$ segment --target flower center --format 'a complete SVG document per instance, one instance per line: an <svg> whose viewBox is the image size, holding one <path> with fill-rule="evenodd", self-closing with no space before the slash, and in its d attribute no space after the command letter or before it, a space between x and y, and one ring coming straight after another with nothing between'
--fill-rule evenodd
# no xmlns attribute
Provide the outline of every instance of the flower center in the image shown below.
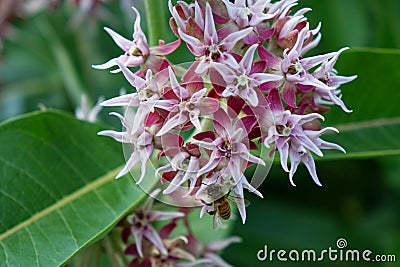
<svg viewBox="0 0 400 267"><path fill-rule="evenodd" d="M245 89L249 82L248 76L245 74L243 74L241 75L237 78L237 84L240 90L241 89Z"/></svg>
<svg viewBox="0 0 400 267"><path fill-rule="evenodd" d="M224 141L220 147L221 148L219 148L222 153L224 157L229 158L230 158L232 154L232 150L233 148L230 142L226 137L224 140Z"/></svg>
<svg viewBox="0 0 400 267"><path fill-rule="evenodd" d="M221 55L221 51L219 46L216 44L211 44L206 50L205 55L206 57L210 57L213 61L218 61Z"/></svg>
<svg viewBox="0 0 400 267"><path fill-rule="evenodd" d="M238 15L242 17L247 17L245 16L250 17L252 15L252 11L247 7L243 8L240 8L238 12Z"/></svg>
<svg viewBox="0 0 400 267"><path fill-rule="evenodd" d="M136 46L131 46L128 52L130 55L135 56L143 56L143 55L140 49Z"/></svg>
<svg viewBox="0 0 400 267"><path fill-rule="evenodd" d="M299 73L303 71L304 70L302 64L298 61L297 61L293 63L289 66L288 71L288 73L294 75Z"/></svg>
<svg viewBox="0 0 400 267"><path fill-rule="evenodd" d="M139 98L141 102L144 102L151 98L155 93L151 90L147 88L144 89L140 91L139 92Z"/></svg>
<svg viewBox="0 0 400 267"><path fill-rule="evenodd" d="M280 125L276 126L278 133L284 136L289 136L291 133L291 128L286 125Z"/></svg>

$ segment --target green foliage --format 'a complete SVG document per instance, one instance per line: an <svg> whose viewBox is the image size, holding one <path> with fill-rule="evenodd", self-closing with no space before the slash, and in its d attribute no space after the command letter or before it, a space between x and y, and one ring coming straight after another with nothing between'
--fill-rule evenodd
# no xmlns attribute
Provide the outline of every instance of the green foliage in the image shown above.
<svg viewBox="0 0 400 267"><path fill-rule="evenodd" d="M121 146L110 139L95 134L104 127L79 121L72 117L63 113L51 111L29 115L4 123L0 127L0 170L1 175L0 208L0 251L0 266L58 266L66 262L69 258L91 242L101 237L109 230L129 211L143 199L145 193L133 183L129 176L116 180L114 178L123 162ZM149 176L144 186L148 188L154 181Z"/></svg>
<svg viewBox="0 0 400 267"><path fill-rule="evenodd" d="M357 73L358 77L355 81L342 87L343 97L345 103L354 111L348 115L335 106L326 116L326 125L330 125L338 128L340 133L327 136L325 139L338 143L347 150L348 154L332 153L327 153L327 159L337 158L374 157L388 155L400 155L400 142L397 135L400 131L400 109L397 107L400 102L400 96L396 85L400 85L400 73L397 67L397 63L400 59L400 51L395 50L363 49L355 49L350 52L344 53L336 68L345 75Z"/></svg>

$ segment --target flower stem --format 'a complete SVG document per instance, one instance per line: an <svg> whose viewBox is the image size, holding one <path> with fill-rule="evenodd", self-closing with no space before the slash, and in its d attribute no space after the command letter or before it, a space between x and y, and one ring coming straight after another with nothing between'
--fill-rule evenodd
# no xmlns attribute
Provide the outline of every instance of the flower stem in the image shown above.
<svg viewBox="0 0 400 267"><path fill-rule="evenodd" d="M163 0L145 0L145 4L147 23L148 27L149 41L150 46L158 45L158 40L162 38L165 31L166 20L165 19L165 10L164 6L167 1Z"/></svg>

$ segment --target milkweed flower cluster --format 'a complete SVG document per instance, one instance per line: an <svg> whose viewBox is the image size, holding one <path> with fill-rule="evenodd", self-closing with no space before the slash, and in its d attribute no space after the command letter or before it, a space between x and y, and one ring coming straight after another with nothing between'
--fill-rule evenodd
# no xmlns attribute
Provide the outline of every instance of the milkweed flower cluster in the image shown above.
<svg viewBox="0 0 400 267"><path fill-rule="evenodd" d="M320 122L333 104L350 113L341 97L340 85L354 80L356 76L346 77L338 75L334 66L340 55L346 48L326 54L308 57L306 53L318 45L321 38L320 25L311 30L305 14L312 9L306 8L291 12L297 4L297 0L283 0L272 2L268 0L217 0L213 1L197 0L190 3L178 1L175 5L169 0L168 4L171 14L170 25L178 40L168 44L161 40L158 46L150 47L146 37L141 28L139 12L133 7L136 17L132 41L107 28L107 32L123 51L121 55L95 67L99 69L115 68L111 72L121 72L134 89L133 93L118 96L103 102L103 106L135 107L135 114L128 116L112 113L120 119L126 131L120 132L108 130L99 133L129 145L133 150L124 167L117 177L121 177L137 166L141 166L141 175L136 183L141 183L146 176L146 165L155 157L165 164L157 168L155 174L166 186L162 192L167 195L184 188L182 197L193 196L200 197L210 185L217 185L233 193L243 222L247 219L244 200L244 188L262 197L261 193L251 185L243 173L250 166L255 164L264 165L266 160L259 156L262 149L279 152L281 166L288 173L290 182L294 185L294 174L302 161L316 184L321 185L317 174L313 154L322 157L324 149L333 149L345 152L341 146L323 140L320 136L329 131L338 132L334 127L322 128ZM186 68L176 67L165 57L177 49L183 42L196 59ZM202 200L203 212L215 213L217 208L211 199L210 203ZM157 250L162 254L165 246L158 242L153 242ZM134 250L141 256L140 244Z"/></svg>

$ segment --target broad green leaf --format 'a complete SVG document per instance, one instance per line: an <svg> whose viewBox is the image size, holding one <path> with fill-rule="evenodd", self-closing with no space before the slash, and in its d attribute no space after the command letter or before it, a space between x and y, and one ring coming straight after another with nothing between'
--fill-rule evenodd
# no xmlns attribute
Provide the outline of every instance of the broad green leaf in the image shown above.
<svg viewBox="0 0 400 267"><path fill-rule="evenodd" d="M354 49L349 52L343 54L336 67L341 75L358 75L358 78L353 82L342 86L343 98L347 106L354 111L348 115L337 107L333 107L331 111L326 116L325 126L334 126L340 130L340 134L330 134L323 137L326 140L338 143L346 149L347 154L326 151L326 159L340 158L371 157L386 155L391 155L400 154L400 139L398 138L400 131L400 95L397 88L400 84L400 72L398 66L400 59L400 51L393 50L371 49Z"/></svg>
<svg viewBox="0 0 400 267"><path fill-rule="evenodd" d="M60 266L82 248L102 236L137 204L146 194L127 176L115 181L115 176L123 164L122 146L110 138L97 136L96 133L104 128L98 125L79 121L69 115L49 110L28 115L0 124L0 266ZM146 180L144 187L150 188L155 180L151 178Z"/></svg>

